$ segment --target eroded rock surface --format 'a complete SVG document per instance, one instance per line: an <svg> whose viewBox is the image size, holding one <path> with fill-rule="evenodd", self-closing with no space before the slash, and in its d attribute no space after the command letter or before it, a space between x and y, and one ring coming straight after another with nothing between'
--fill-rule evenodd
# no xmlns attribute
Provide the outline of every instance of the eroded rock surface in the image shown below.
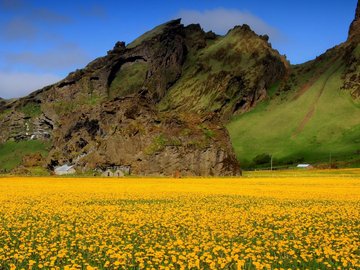
<svg viewBox="0 0 360 270"><path fill-rule="evenodd" d="M349 30L349 40L355 40L359 42L360 40L360 2L358 1L356 10L355 14L355 18L352 23Z"/></svg>
<svg viewBox="0 0 360 270"><path fill-rule="evenodd" d="M182 175L196 175L200 176L215 175L240 175L239 165L229 142L229 137L219 118L212 114L205 114L201 116L196 114L188 114L160 113L155 109L155 104L147 92L143 91L126 97L116 98L78 114L67 115L61 120L62 124L54 133L54 147L49 156L49 164L57 163L62 164L76 162L77 167L86 170L92 170L99 167L104 169L110 166L129 166L135 175L173 175L178 172Z"/></svg>

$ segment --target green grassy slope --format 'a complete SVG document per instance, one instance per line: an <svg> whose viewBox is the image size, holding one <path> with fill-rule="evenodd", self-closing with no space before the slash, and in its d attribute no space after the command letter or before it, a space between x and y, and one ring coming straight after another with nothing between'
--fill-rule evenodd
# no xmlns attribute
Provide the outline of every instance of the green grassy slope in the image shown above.
<svg viewBox="0 0 360 270"><path fill-rule="evenodd" d="M3 144L0 144L0 170L3 172L8 172L20 165L24 156L30 154L35 153L39 153L45 156L48 154L49 143L36 140L32 140L30 141L23 141L17 142L9 141Z"/></svg>
<svg viewBox="0 0 360 270"><path fill-rule="evenodd" d="M125 65L117 72L116 76L109 89L109 96L112 98L118 96L123 96L134 93L139 90L142 86L144 82L146 76L147 68L148 68L146 63L136 62L130 65Z"/></svg>
<svg viewBox="0 0 360 270"><path fill-rule="evenodd" d="M360 145L360 108L347 92L341 91L343 66L340 61L336 61L324 72L319 75L311 86L300 94L301 87L296 91L292 91L285 97L281 95L265 101L253 110L247 113L232 119L227 126L238 158L242 162L244 167L253 167L252 160L258 155L265 153L273 156L277 164L304 162L321 162L328 161L331 154L333 160L347 160L359 157Z"/></svg>

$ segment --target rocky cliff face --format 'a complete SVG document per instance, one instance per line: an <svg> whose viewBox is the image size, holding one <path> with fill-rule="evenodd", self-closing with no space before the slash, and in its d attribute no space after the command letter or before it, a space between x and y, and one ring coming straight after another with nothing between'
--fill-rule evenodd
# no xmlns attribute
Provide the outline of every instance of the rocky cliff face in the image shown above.
<svg viewBox="0 0 360 270"><path fill-rule="evenodd" d="M143 92L114 99L92 107L80 114L65 115L61 121L62 125L54 132L54 148L50 154L49 164L56 165L66 163L71 163L84 170L90 170L100 167L104 169L109 166L129 166L135 175L174 175L178 172L182 175L196 175L200 176L217 175L240 175L239 165L232 151L227 132L215 115L204 115L164 113L160 113L156 110L154 102L148 92L144 90Z"/></svg>
<svg viewBox="0 0 360 270"><path fill-rule="evenodd" d="M6 101L4 99L0 98L0 111L4 110L5 109Z"/></svg>
<svg viewBox="0 0 360 270"><path fill-rule="evenodd" d="M355 40L358 42L359 42L360 34L360 3L358 0L355 16L355 18L350 27L349 32L349 40Z"/></svg>
<svg viewBox="0 0 360 270"><path fill-rule="evenodd" d="M350 92L354 99L360 99L360 38L360 3L358 0L357 8L355 14L355 18L350 27L348 40L340 47L344 50L344 57L343 57L345 64L345 69L343 77L344 83L342 89Z"/></svg>

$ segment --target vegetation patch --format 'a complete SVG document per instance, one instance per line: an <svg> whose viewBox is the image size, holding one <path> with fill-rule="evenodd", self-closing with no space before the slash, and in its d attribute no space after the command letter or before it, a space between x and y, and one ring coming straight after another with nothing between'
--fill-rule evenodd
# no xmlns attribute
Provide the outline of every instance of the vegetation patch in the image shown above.
<svg viewBox="0 0 360 270"><path fill-rule="evenodd" d="M200 128L207 139L210 139L214 137L215 136L215 132L205 125L202 124L198 126L200 127Z"/></svg>
<svg viewBox="0 0 360 270"><path fill-rule="evenodd" d="M0 144L0 171L4 173L8 172L22 164L23 158L27 155L35 153L40 153L43 157L47 156L50 147L50 143L38 140L32 140L28 141L21 141L19 142L9 141L3 144Z"/></svg>
<svg viewBox="0 0 360 270"><path fill-rule="evenodd" d="M28 103L24 106L19 109L21 112L25 114L25 116L30 117L36 117L41 115L41 113L42 113L40 104L36 104L36 103L31 102L29 103Z"/></svg>
<svg viewBox="0 0 360 270"><path fill-rule="evenodd" d="M10 111L12 110L9 109L5 110L1 112L0 113L0 120L4 119L4 118L12 112Z"/></svg>
<svg viewBox="0 0 360 270"><path fill-rule="evenodd" d="M135 63L127 64L123 65L116 75L115 79L111 83L109 91L109 97L124 96L133 93L140 90L143 85L145 80L148 67L147 63L139 62L133 62Z"/></svg>
<svg viewBox="0 0 360 270"><path fill-rule="evenodd" d="M181 140L175 137L168 137L162 134L159 135L154 137L154 138L151 144L144 150L145 154L150 155L154 154L154 153L162 151L166 146L181 146L182 144Z"/></svg>
<svg viewBox="0 0 360 270"><path fill-rule="evenodd" d="M56 113L60 115L62 115L73 112L77 107L78 105L78 103L74 101L58 101L56 102L55 102L51 105L53 106Z"/></svg>

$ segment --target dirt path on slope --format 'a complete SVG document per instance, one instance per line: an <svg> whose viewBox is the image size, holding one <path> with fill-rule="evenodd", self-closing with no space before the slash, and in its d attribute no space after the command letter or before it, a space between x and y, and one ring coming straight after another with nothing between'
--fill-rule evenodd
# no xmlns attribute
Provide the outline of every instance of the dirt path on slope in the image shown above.
<svg viewBox="0 0 360 270"><path fill-rule="evenodd" d="M299 98L309 90L313 85L328 69L337 61L338 57L334 57L329 63L323 67L317 72L315 73L313 77L311 77L309 81L305 83L295 95L292 100L296 100Z"/></svg>
<svg viewBox="0 0 360 270"><path fill-rule="evenodd" d="M292 136L295 137L300 133L301 133L306 125L315 113L316 106L325 89L326 85L331 77L341 68L341 65L338 66L338 67L327 76L322 85L320 90L316 96L314 101L311 104L306 114L296 129Z"/></svg>

